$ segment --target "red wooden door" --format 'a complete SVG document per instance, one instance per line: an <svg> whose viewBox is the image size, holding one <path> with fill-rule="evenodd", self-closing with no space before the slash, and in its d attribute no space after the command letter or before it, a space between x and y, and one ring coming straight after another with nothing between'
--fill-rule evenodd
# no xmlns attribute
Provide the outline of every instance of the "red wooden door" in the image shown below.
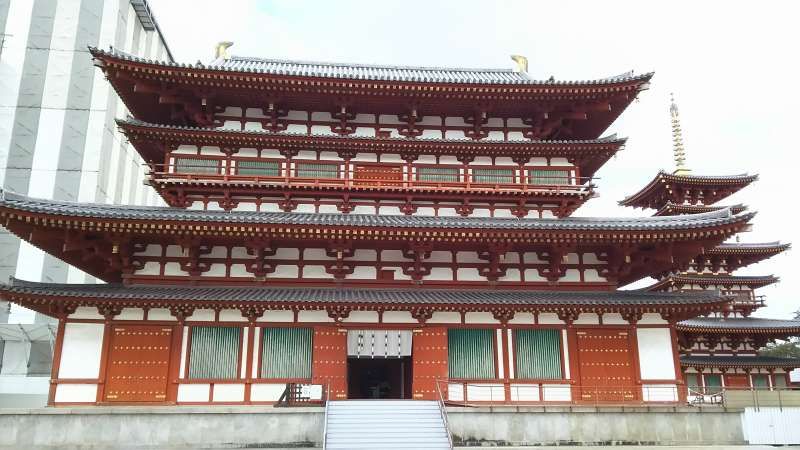
<svg viewBox="0 0 800 450"><path fill-rule="evenodd" d="M635 385L633 355L631 348L631 343L628 330L618 329L610 330L577 330L578 357L580 374L580 398L575 400L591 402L627 402L637 400L639 396L639 389Z"/></svg>
<svg viewBox="0 0 800 450"><path fill-rule="evenodd" d="M426 327L420 332L413 334L412 351L412 387L414 399L437 400L438 396L436 384L438 380L445 380L448 376L448 361L447 328L443 327ZM445 386L441 386L444 395Z"/></svg>
<svg viewBox="0 0 800 450"><path fill-rule="evenodd" d="M347 399L347 332L335 327L314 327L312 362L312 383L328 385L329 399L334 400Z"/></svg>
<svg viewBox="0 0 800 450"><path fill-rule="evenodd" d="M161 326L113 326L111 334L106 376L105 401L114 402L166 402L172 338L172 328Z"/></svg>
<svg viewBox="0 0 800 450"><path fill-rule="evenodd" d="M403 171L402 166L396 165L356 165L354 171L355 185L364 186L401 186L403 179Z"/></svg>
<svg viewBox="0 0 800 450"><path fill-rule="evenodd" d="M735 375L725 375L725 386L731 388L750 388L749 378L746 374L737 374Z"/></svg>

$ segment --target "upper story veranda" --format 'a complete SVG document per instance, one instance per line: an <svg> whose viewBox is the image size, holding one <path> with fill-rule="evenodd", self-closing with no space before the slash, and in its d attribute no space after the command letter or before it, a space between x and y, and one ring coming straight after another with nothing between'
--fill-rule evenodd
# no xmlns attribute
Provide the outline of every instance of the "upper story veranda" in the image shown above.
<svg viewBox="0 0 800 450"><path fill-rule="evenodd" d="M349 213L503 217L565 217L594 195L592 179L595 172L624 145L625 139L598 137L648 84L651 74L636 76L629 74L599 80L571 82L534 80L525 73L511 70L399 67L292 62L246 58L221 58L209 65L181 65L141 60L122 53L91 50L97 62L136 119L120 122L120 127L151 167L149 182L171 206L207 209Z"/></svg>

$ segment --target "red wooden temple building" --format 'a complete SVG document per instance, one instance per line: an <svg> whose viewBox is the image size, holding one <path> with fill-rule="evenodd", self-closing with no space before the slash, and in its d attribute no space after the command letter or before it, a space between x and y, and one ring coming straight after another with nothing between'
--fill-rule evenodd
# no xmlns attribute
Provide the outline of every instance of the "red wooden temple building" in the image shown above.
<svg viewBox="0 0 800 450"><path fill-rule="evenodd" d="M756 294L756 289L778 282L778 278L772 275L760 276L733 275L735 271L778 254L788 249L791 245L778 242L760 243L741 243L737 242L724 243L704 251L687 264L675 264L673 268L656 276L659 280L647 289L654 292L700 292L712 290L731 296L730 308L701 317L681 321L676 324L680 346L680 359L685 381L690 388L697 388L697 392L718 390L723 387L781 388L790 385L789 371L800 366L800 360L760 356L757 352L769 342L800 334L800 321L770 319L750 317L751 313L765 305L765 296ZM740 213L748 209L743 205L725 206L715 205L757 179L756 175L705 176L693 174L687 167L678 109L673 100L670 110L672 118L673 142L676 169L674 173L659 172L653 180L638 192L619 203L626 206L657 209L655 216L684 216L728 209Z"/></svg>
<svg viewBox="0 0 800 450"><path fill-rule="evenodd" d="M749 288L753 283L727 281L716 289L691 290L675 268L739 267L783 248L726 246L725 240L747 229L754 214L740 207L708 207L689 216L669 214L643 218L584 218L571 214L594 194L593 175L626 141L603 132L647 86L652 74L629 74L584 81L535 80L522 70L423 68L281 61L220 55L213 63L189 65L145 60L119 52L91 49L92 56L133 115L118 126L150 166L149 181L169 206L158 208L74 203L35 199L4 191L0 197L1 225L28 242L100 279L107 284L53 284L13 280L0 287L0 297L59 319L50 395L50 404L268 404L277 401L288 382L308 385L309 395L335 399L368 398L438 399L439 391L450 400L558 403L604 402L642 404L683 400L684 370L714 366L680 356L702 342L753 342L778 336L725 325L754 309L758 297L746 301L728 285ZM634 281L660 274L675 275L652 290L618 290ZM768 373L777 377L784 370L773 364ZM796 332L796 323L780 331Z"/></svg>

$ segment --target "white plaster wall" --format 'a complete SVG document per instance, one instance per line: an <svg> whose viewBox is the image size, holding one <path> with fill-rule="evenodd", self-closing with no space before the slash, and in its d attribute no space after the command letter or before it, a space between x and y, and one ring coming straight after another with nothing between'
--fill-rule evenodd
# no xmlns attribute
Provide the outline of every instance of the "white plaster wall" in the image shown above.
<svg viewBox="0 0 800 450"><path fill-rule="evenodd" d="M56 388L54 402L59 403L94 403L97 399L97 384L59 384Z"/></svg>
<svg viewBox="0 0 800 450"><path fill-rule="evenodd" d="M251 401L258 401L262 402L271 401L277 401L282 394L285 388L285 384L252 384L250 396Z"/></svg>
<svg viewBox="0 0 800 450"><path fill-rule="evenodd" d="M640 375L643 380L660 380L675 379L676 376L675 371L672 341L669 328L639 328L636 330L637 334L640 368Z"/></svg>
<svg viewBox="0 0 800 450"><path fill-rule="evenodd" d="M213 394L213 402L239 402L244 401L244 392L245 388L244 384L215 384Z"/></svg>
<svg viewBox="0 0 800 450"><path fill-rule="evenodd" d="M104 331L104 325L92 323L66 323L65 328L58 378L76 378L95 379L99 377L100 361Z"/></svg>
<svg viewBox="0 0 800 450"><path fill-rule="evenodd" d="M179 384L178 389L177 402L209 402L210 384Z"/></svg>

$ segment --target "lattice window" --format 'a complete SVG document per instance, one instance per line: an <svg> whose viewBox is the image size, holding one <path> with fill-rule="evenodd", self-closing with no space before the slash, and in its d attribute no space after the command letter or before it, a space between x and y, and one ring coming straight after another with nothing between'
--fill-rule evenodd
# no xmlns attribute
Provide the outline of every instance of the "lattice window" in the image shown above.
<svg viewBox="0 0 800 450"><path fill-rule="evenodd" d="M552 329L544 330L524 330L520 329L513 332L516 377L522 379L562 379L561 333L557 330Z"/></svg>
<svg viewBox="0 0 800 450"><path fill-rule="evenodd" d="M514 183L515 175L514 169L474 168L472 171L472 180L477 183L498 184L509 184Z"/></svg>
<svg viewBox="0 0 800 450"><path fill-rule="evenodd" d="M339 164L334 163L298 162L295 165L295 176L299 178L339 178Z"/></svg>
<svg viewBox="0 0 800 450"><path fill-rule="evenodd" d="M488 329L448 329L448 377L455 379L495 379L494 330Z"/></svg>
<svg viewBox="0 0 800 450"><path fill-rule="evenodd" d="M752 374L752 384L754 388L759 389L768 389L769 385L768 374Z"/></svg>
<svg viewBox="0 0 800 450"><path fill-rule="evenodd" d="M722 378L721 374L704 374L705 392L707 394L713 394L721 392L722 388Z"/></svg>
<svg viewBox="0 0 800 450"><path fill-rule="evenodd" d="M570 172L566 170L540 169L530 169L528 172L529 180L529 184L538 185L570 185Z"/></svg>
<svg viewBox="0 0 800 450"><path fill-rule="evenodd" d="M175 159L175 172L180 173L211 174L220 174L220 165L221 161L216 159L190 158L183 157Z"/></svg>
<svg viewBox="0 0 800 450"><path fill-rule="evenodd" d="M416 170L416 176L418 181L437 182L458 182L460 179L460 169L453 167L418 167Z"/></svg>
<svg viewBox="0 0 800 450"><path fill-rule="evenodd" d="M240 175L260 176L269 177L277 177L281 176L280 162L276 161L239 160L236 163L237 174Z"/></svg>
<svg viewBox="0 0 800 450"><path fill-rule="evenodd" d="M312 356L312 328L263 328L261 343L261 368L260 377L265 378L311 378Z"/></svg>
<svg viewBox="0 0 800 450"><path fill-rule="evenodd" d="M210 379L233 379L238 378L238 369L240 342L242 331L240 327L192 327L191 342L189 357L189 378Z"/></svg>

